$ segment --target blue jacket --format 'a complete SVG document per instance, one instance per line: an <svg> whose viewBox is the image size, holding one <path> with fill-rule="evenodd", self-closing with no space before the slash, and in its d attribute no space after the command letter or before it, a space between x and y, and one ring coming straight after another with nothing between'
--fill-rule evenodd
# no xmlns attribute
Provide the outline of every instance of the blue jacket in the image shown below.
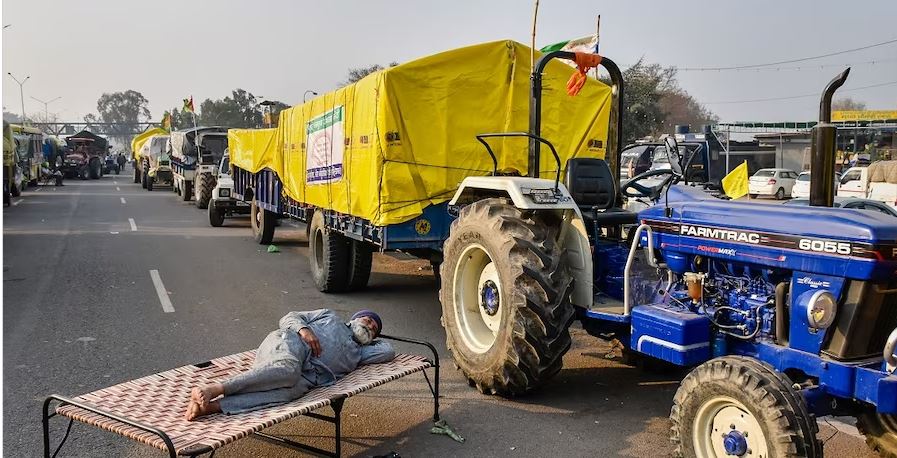
<svg viewBox="0 0 897 458"><path fill-rule="evenodd" d="M389 343L382 340L374 340L370 345L362 345L353 340L353 334L347 323L333 311L328 309L320 309L306 312L293 311L280 319L279 326L281 330L289 330L297 333L303 328L309 328L318 338L321 348L320 357L311 356L303 363L303 375L319 386L330 385L361 365L387 362L395 358L395 351ZM312 369L315 374L309 374L307 369Z"/></svg>

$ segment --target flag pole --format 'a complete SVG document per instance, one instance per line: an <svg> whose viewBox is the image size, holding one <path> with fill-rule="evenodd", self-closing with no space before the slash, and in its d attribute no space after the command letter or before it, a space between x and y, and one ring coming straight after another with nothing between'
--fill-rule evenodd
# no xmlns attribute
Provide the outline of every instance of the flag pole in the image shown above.
<svg viewBox="0 0 897 458"><path fill-rule="evenodd" d="M597 15L596 30L596 37L595 54L600 54L599 50L600 42L600 24L601 14ZM595 77L596 80L599 79L599 69L597 65L594 69Z"/></svg>
<svg viewBox="0 0 897 458"><path fill-rule="evenodd" d="M535 0L534 8L533 13L532 28L531 51L531 68L535 68L535 57L536 35L536 31L537 19L539 4L539 0Z"/></svg>

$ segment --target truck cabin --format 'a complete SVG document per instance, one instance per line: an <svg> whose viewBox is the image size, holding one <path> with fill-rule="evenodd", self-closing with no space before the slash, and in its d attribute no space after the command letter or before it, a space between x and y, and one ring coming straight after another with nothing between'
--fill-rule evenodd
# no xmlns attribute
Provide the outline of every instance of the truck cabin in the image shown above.
<svg viewBox="0 0 897 458"><path fill-rule="evenodd" d="M202 157L202 163L211 164L218 164L224 154L224 152L228 145L227 136L226 132L201 132L197 135L196 142L199 151Z"/></svg>

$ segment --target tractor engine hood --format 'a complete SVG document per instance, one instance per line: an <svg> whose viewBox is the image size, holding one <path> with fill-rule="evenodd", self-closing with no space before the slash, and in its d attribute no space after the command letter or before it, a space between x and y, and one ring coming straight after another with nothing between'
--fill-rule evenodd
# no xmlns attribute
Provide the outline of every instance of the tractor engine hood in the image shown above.
<svg viewBox="0 0 897 458"><path fill-rule="evenodd" d="M662 196L659 203L639 213L640 221L649 224L656 235L654 245L665 251L675 251L779 268L859 279L892 279L897 273L897 222L892 216L860 210L823 207L789 206L720 200L707 195L700 189L680 185L671 187L668 197L669 214L665 200Z"/></svg>

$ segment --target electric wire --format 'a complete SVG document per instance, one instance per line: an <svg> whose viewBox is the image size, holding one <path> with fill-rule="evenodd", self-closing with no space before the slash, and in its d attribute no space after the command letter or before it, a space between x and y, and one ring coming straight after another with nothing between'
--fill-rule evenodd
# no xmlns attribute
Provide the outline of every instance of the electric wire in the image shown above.
<svg viewBox="0 0 897 458"><path fill-rule="evenodd" d="M876 43L860 47L813 56L784 60L766 63L732 66L706 67L673 67L680 71L718 71L741 70L754 69L766 67L771 67L784 64L802 62L840 55L864 50L887 45L897 43L897 38L890 40Z"/></svg>
<svg viewBox="0 0 897 458"><path fill-rule="evenodd" d="M748 103L763 102L776 101L789 100L812 97L819 97L819 93L815 93L811 94L808 94L789 96L755 99L731 101L703 102L703 104L708 105L733 104ZM847 92L867 89L892 85L897 84L897 81L891 81L870 85L847 89L842 89L838 92Z"/></svg>

